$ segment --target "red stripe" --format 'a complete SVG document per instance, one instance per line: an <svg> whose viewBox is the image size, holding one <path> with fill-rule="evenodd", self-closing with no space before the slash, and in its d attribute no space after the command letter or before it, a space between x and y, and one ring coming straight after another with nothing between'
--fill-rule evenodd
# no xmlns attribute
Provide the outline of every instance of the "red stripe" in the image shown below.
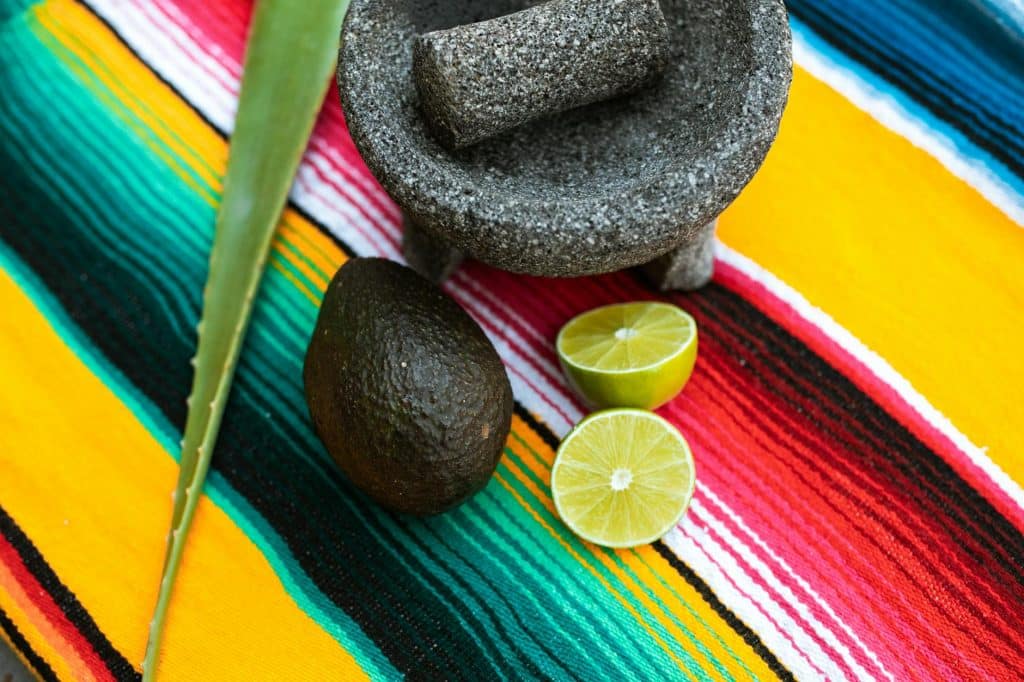
<svg viewBox="0 0 1024 682"><path fill-rule="evenodd" d="M931 449L949 463L964 480L968 482L1022 532L1024 532L1024 509L1014 501L952 441L922 416L893 389L850 353L764 286L728 264L717 261L715 281L744 297L771 319L802 341L817 354L844 374Z"/></svg>
<svg viewBox="0 0 1024 682"><path fill-rule="evenodd" d="M857 441L877 451L892 447L896 444L881 439L878 434L884 431L884 427L875 419L869 416L854 420L846 420L837 424L848 434L843 442ZM822 407L829 403L829 397L823 394L819 382L795 373L791 379L800 385L803 390L815 398L803 402L801 409L807 410L808 416L827 423L830 419L822 413ZM782 361L774 356L770 348L762 347L763 364L778 374L787 370ZM723 336L742 336L743 330L736 325L731 323L727 315L718 317L713 323L721 325ZM1011 562L1014 558L1000 542L1012 540L1006 533L992 538L995 551ZM952 499L946 498L951 510L962 509L970 506L971 500L963 498ZM923 477L921 482L929 493L939 496L945 495L932 485ZM980 528L967 516L966 521L967 529L979 533L987 532ZM935 468L927 461L922 465L928 465L931 472L936 473ZM758 343L761 339L753 342Z"/></svg>
<svg viewBox="0 0 1024 682"><path fill-rule="evenodd" d="M680 423L688 434L701 433L700 443L706 455L720 465L711 468L706 481L716 491L727 491L720 496L734 509L741 509L749 524L758 529L758 534L800 574L813 582L821 593L823 586L840 585L829 600L848 620L863 609L857 604L888 601L895 613L869 611L871 618L856 629L863 633L884 623L889 633L924 634L922 630L938 633L936 626L928 610L901 607L902 596L919 590L921 575L906 577L883 555L866 558L872 548L862 537L876 531L852 511L858 502L845 499L847 485L839 488L837 478L824 478L799 468L794 453L814 458L829 456L828 450L812 452L750 422L746 413L736 411L734 401L722 404L722 386L701 387L699 383L688 389L689 399L695 406L675 404L668 409L674 422ZM816 567L826 552L835 557L823 571ZM714 423L710 433L702 433L698 423ZM745 495L729 495L733 488L743 489ZM889 601L892 587L899 591L894 602ZM886 644L880 640L870 648L878 650ZM878 526L880 533L890 533L888 526ZM739 458L743 453L759 453L755 456ZM858 594L857 585L869 588ZM709 467L702 466L701 473L708 472Z"/></svg>
<svg viewBox="0 0 1024 682"><path fill-rule="evenodd" d="M11 573L23 592L46 619L60 634L63 639L76 653L96 678L102 680L115 680L114 676L85 638L67 618L60 607L37 580L22 560L15 548L7 541L6 537L0 534L0 560Z"/></svg>

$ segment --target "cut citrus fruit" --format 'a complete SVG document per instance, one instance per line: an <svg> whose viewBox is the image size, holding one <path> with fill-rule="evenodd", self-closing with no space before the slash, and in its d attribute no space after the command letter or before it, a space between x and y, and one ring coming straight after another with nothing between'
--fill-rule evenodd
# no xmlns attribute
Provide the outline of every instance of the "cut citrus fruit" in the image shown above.
<svg viewBox="0 0 1024 682"><path fill-rule="evenodd" d="M638 409L614 409L595 413L581 421L561 442L551 474L552 496L559 515L569 528L584 540L607 547L630 547L653 542L671 530L683 515L693 494L695 482L694 462L687 442L674 426L656 414Z"/></svg>
<svg viewBox="0 0 1024 682"><path fill-rule="evenodd" d="M674 305L656 302L636 302L603 306L576 316L561 329L556 341L556 349L564 371L574 389L593 407L632 407L653 409L667 402L680 392L692 373L697 354L697 326L692 317Z"/></svg>

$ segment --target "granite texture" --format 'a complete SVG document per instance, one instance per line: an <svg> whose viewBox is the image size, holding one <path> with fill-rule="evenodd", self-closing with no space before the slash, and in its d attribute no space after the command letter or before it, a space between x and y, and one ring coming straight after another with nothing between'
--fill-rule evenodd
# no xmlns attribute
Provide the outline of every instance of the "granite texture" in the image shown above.
<svg viewBox="0 0 1024 682"><path fill-rule="evenodd" d="M791 80L791 42L782 0L663 0L662 7L669 30L671 62L655 85L631 95L573 109L529 123L482 143L452 153L428 132L412 76L412 45L416 35L504 15L528 6L521 0L352 0L343 29L338 74L342 102L353 139L369 168L424 235L435 235L472 257L510 271L550 276L573 276L612 271L645 263L707 234L704 228L733 200L758 169L775 136Z"/></svg>
<svg viewBox="0 0 1024 682"><path fill-rule="evenodd" d="M403 255L408 265L422 276L436 283L441 283L456 270L464 258L464 254L445 240L424 232L406 218L403 229Z"/></svg>
<svg viewBox="0 0 1024 682"><path fill-rule="evenodd" d="M683 243L667 253L639 267L642 273L658 291L669 291L673 290L688 291L699 289L711 280L714 269L714 235L717 224L717 219L707 225L691 239Z"/></svg>
<svg viewBox="0 0 1024 682"><path fill-rule="evenodd" d="M634 91L654 81L669 62L668 29L658 0L555 0L501 17L417 36L413 45L413 73L422 108L433 133L448 148L455 149L471 145L541 117Z"/></svg>

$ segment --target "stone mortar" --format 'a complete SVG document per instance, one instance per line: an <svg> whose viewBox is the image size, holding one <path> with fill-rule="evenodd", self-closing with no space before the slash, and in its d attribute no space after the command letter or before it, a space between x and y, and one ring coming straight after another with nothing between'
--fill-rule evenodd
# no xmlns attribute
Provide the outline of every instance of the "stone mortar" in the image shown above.
<svg viewBox="0 0 1024 682"><path fill-rule="evenodd" d="M437 138L451 150L471 145L543 116L632 92L655 81L669 61L668 30L658 0L551 0L543 4L502 17L418 36L413 45L413 73L423 112Z"/></svg>
<svg viewBox="0 0 1024 682"><path fill-rule="evenodd" d="M652 261L676 249L708 259L709 250L690 243L709 238L710 225L755 174L775 137L791 79L791 42L782 0L662 0L662 7L669 30L671 62L653 87L629 96L590 105L543 118L466 149L449 152L428 132L412 76L412 46L416 35L502 16L534 4L520 0L352 0L343 29L338 73L341 97L351 136L371 171L424 235L432 237L450 254L456 249L489 264L509 271L548 276L575 276L614 271ZM700 285L691 277L679 278L685 287Z"/></svg>

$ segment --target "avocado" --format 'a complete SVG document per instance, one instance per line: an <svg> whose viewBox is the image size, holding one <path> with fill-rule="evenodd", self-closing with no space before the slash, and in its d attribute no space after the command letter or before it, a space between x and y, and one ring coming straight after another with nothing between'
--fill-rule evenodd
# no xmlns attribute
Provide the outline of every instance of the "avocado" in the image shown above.
<svg viewBox="0 0 1024 682"><path fill-rule="evenodd" d="M451 509L485 486L497 465L510 428L513 402L512 390L501 359L477 323L437 286L405 266L380 258L353 258L340 269L327 288L304 362L305 397L317 433L333 458L355 486L388 510L428 516Z"/></svg>

